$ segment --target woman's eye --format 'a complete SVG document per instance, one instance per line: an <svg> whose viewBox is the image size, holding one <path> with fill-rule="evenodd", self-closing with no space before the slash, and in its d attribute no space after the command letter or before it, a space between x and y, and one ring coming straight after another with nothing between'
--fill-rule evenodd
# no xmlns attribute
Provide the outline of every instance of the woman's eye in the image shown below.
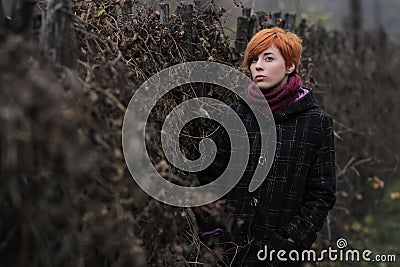
<svg viewBox="0 0 400 267"><path fill-rule="evenodd" d="M275 59L272 57L266 57L265 60L269 62L269 61L273 61Z"/></svg>
<svg viewBox="0 0 400 267"><path fill-rule="evenodd" d="M252 63L254 63L258 61L258 58L252 58L251 62L252 60Z"/></svg>

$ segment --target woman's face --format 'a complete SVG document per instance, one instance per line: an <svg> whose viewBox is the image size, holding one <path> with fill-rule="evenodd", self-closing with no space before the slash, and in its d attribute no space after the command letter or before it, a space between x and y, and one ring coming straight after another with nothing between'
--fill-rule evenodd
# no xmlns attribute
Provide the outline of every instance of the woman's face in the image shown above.
<svg viewBox="0 0 400 267"><path fill-rule="evenodd" d="M261 90L267 90L277 88L287 82L288 74L294 70L294 67L286 68L284 59L279 50L276 47L272 46L265 50L257 56L253 58L250 66L250 70L252 79L257 86Z"/></svg>

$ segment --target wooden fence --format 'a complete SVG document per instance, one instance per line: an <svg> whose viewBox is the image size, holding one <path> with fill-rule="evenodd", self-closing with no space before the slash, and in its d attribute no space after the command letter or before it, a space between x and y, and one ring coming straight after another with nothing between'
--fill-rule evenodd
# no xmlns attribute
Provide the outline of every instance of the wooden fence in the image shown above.
<svg viewBox="0 0 400 267"><path fill-rule="evenodd" d="M12 5L12 11L11 18L4 16L4 8L0 5L0 36L5 36L8 32L24 34L28 38L39 43L42 48L44 53L57 62L72 68L74 59L74 40L72 10L72 5L70 0L49 0L46 5L40 4L33 0L15 0ZM243 8L242 15L237 18L237 29L235 43L236 50L239 54L243 52L249 40L255 33L261 29L276 26L283 28L290 31L295 31L302 35L306 26L306 21L302 20L300 24L296 27L296 14L290 13L272 12L255 12L253 15L250 8ZM187 45L187 50L191 52L191 45L193 44L192 19L196 12L205 8L211 2L196 0L194 5L182 2L177 8L174 13L179 16L184 23L185 40ZM169 4L161 2L159 5L161 20L164 25L169 26L171 13ZM129 15L133 9L134 1L127 1L120 11L121 15ZM67 43L68 47L61 45Z"/></svg>
<svg viewBox="0 0 400 267"><path fill-rule="evenodd" d="M0 39L4 39L10 34L17 34L21 35L28 41L41 48L42 53L53 59L56 62L71 68L75 63L75 39L73 27L74 19L73 21L72 2L69 0L48 0L47 4L33 0L15 0L7 4L11 5L11 14L7 17L3 2L0 2Z"/></svg>
<svg viewBox="0 0 400 267"><path fill-rule="evenodd" d="M14 0L12 4L11 18L5 16L4 7L0 4L0 39L4 39L9 32L23 34L31 42L36 42L44 54L61 64L72 68L76 59L75 54L77 50L73 27L74 23L72 4L70 0L48 0L47 5L36 0ZM260 11L254 12L249 8L243 7L242 15L237 18L237 25L233 53L241 58L248 42L255 33L262 29L277 26L289 31L294 32L303 38L303 59L323 52L328 53L336 53L343 49L352 50L363 58L366 50L374 46L385 46L386 37L383 33L379 38L379 43L370 44L370 47L359 46L360 42L369 41L360 39L360 32L349 33L329 32L322 26L308 26L306 20L302 19L297 23L296 13L268 12ZM163 2L159 3L159 14L161 23L168 27L172 16L179 16L184 26L185 50L190 54L196 42L200 41L194 37L192 18L210 5L212 5L212 1L195 0L193 4L182 2L172 15L169 4ZM127 0L124 5L118 6L117 14L128 16L137 9L135 1Z"/></svg>

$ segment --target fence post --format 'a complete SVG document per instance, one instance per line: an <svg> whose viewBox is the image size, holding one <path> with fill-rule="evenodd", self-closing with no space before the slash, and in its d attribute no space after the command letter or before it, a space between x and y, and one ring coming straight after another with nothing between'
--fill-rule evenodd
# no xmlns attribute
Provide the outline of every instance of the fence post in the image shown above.
<svg viewBox="0 0 400 267"><path fill-rule="evenodd" d="M131 0L126 0L125 3L122 8L122 12L123 16L126 16L127 17L132 14L132 8L134 4L135 3Z"/></svg>
<svg viewBox="0 0 400 267"><path fill-rule="evenodd" d="M35 3L33 0L16 0L10 3L11 7L11 19L6 17L5 10L4 5L3 7L4 1L1 2L1 20L0 25L2 28L10 30L12 33L23 34L28 34L32 28L33 16L33 10Z"/></svg>
<svg viewBox="0 0 400 267"><path fill-rule="evenodd" d="M194 0L194 4L197 10L201 10L205 8L207 5L212 4L213 4L213 0Z"/></svg>
<svg viewBox="0 0 400 267"><path fill-rule="evenodd" d="M68 67L73 67L75 63L75 55L76 47L75 36L73 27L72 6L71 2L68 0L49 0L48 3L44 23L42 26L41 41L44 53L54 60L56 62Z"/></svg>
<svg viewBox="0 0 400 267"><path fill-rule="evenodd" d="M302 36L300 37L304 36L305 31L307 27L308 27L307 22L305 18L302 18L300 23L298 27L298 32L299 36Z"/></svg>
<svg viewBox="0 0 400 267"><path fill-rule="evenodd" d="M266 13L262 11L255 12L252 17L250 23L249 27L250 29L249 33L252 35L253 35L257 32L262 29L267 28L266 21L267 14ZM249 37L251 37L250 35Z"/></svg>
<svg viewBox="0 0 400 267"><path fill-rule="evenodd" d="M243 8L242 12L242 16L239 16L237 20L237 29L235 43L236 50L239 54L243 53L246 47L248 41L249 35L250 18L251 10L250 8Z"/></svg>
<svg viewBox="0 0 400 267"><path fill-rule="evenodd" d="M158 4L162 12L161 13L161 20L164 25L168 25L169 23L170 12L170 8L168 3L164 3L162 2Z"/></svg>
<svg viewBox="0 0 400 267"><path fill-rule="evenodd" d="M274 26L278 27L282 27L282 26L284 23L284 21L281 16L282 16L282 13L278 11L279 12L274 12L272 15L272 21L274 25Z"/></svg>
<svg viewBox="0 0 400 267"><path fill-rule="evenodd" d="M193 9L193 5L189 4L185 2L182 2L178 7L176 11L176 12L180 17L182 21L184 24L184 31L185 41L187 44L189 54L192 54L193 49L192 40L192 27Z"/></svg>
<svg viewBox="0 0 400 267"><path fill-rule="evenodd" d="M5 13L3 6L2 1L0 1L0 42L4 40L6 35L6 17L4 11Z"/></svg>
<svg viewBox="0 0 400 267"><path fill-rule="evenodd" d="M296 14L294 13L286 13L285 16L285 29L288 31L293 32L295 28Z"/></svg>
<svg viewBox="0 0 400 267"><path fill-rule="evenodd" d="M359 34L362 27L361 23L362 19L361 14L361 1L359 0L351 0L350 2L351 12L350 25L352 32L354 40L353 43L354 49L357 50L360 41L359 40Z"/></svg>

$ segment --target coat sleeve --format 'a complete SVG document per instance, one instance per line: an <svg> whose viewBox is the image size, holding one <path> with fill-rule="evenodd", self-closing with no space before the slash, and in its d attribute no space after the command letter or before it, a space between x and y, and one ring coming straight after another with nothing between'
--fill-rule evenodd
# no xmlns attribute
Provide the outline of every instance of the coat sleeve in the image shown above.
<svg viewBox="0 0 400 267"><path fill-rule="evenodd" d="M331 117L325 115L322 120L321 124L322 130L322 137L316 157L312 164L307 181L307 190L305 196L305 201L299 212L295 215L284 229L300 248L307 249L310 247L317 237L316 233L321 229L330 209L332 208L336 200L336 185L335 162L335 151L334 144L333 123Z"/></svg>
<svg viewBox="0 0 400 267"><path fill-rule="evenodd" d="M220 177L227 167L230 159L230 145L229 136L227 132L226 132L221 125L211 137L215 144L217 148L216 156L213 162L205 169L197 173L197 177L201 185L207 184L211 182ZM202 232L202 237L205 238L206 243L207 238L214 235L207 234L207 232L212 232L222 228L221 223L217 223L215 216L208 214L197 218L200 232ZM226 110L223 114L223 116L228 116L231 110Z"/></svg>
<svg viewBox="0 0 400 267"><path fill-rule="evenodd" d="M229 136L228 134L222 126L220 126L211 138L214 142L217 148L216 156L214 160L205 170L198 172L197 176L199 180L202 184L210 183L217 178L222 175L228 164L230 159L231 147ZM231 108L226 108L223 114L227 117L232 116L233 112L237 112L238 107L238 103L231 104Z"/></svg>
<svg viewBox="0 0 400 267"><path fill-rule="evenodd" d="M229 137L221 126L211 138L216 145L217 149L216 156L213 162L205 169L199 172L197 176L199 180L202 184L206 184L211 182L220 176L226 168L228 164L230 156L230 149L229 151L230 146Z"/></svg>

